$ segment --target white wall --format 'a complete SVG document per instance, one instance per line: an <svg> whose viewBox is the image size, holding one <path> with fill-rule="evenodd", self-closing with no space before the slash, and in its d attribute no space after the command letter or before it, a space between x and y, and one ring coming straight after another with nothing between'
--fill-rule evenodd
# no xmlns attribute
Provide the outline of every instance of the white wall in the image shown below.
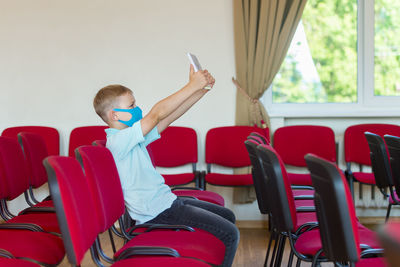
<svg viewBox="0 0 400 267"><path fill-rule="evenodd" d="M233 36L232 1L154 0L139 1L125 0L71 0L67 1L37 0L6 1L2 0L0 4L0 117L0 132L7 127L21 125L44 125L56 127L61 133L61 154L67 154L68 138L70 131L76 126L103 124L93 111L92 100L97 90L106 85L116 83L124 84L133 90L139 104L146 113L156 101L182 87L188 80L189 64L186 53L191 52L198 56L203 66L215 76L216 82L215 88L175 124L193 127L199 135L199 169L205 169L203 148L206 131L213 127L234 124L235 88L230 79L235 73ZM250 219L259 217L255 202L248 218L248 211L241 213L242 206L235 210L239 218ZM231 190L223 189L229 207L234 207L230 204ZM12 206L15 210L21 206L22 201L16 200Z"/></svg>

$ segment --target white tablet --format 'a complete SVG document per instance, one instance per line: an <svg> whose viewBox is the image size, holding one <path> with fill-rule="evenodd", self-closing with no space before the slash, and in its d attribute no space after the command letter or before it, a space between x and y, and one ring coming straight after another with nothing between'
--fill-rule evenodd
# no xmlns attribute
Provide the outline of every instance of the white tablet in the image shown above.
<svg viewBox="0 0 400 267"><path fill-rule="evenodd" d="M195 73L196 72L200 70L202 70L202 68L196 56L190 53L187 53L189 59L191 64L193 65ZM207 86L204 88L209 90L212 88L209 86Z"/></svg>
<svg viewBox="0 0 400 267"><path fill-rule="evenodd" d="M189 59L191 64L194 66L194 71L196 72L200 70L202 70L202 68L196 56L190 53L187 53Z"/></svg>

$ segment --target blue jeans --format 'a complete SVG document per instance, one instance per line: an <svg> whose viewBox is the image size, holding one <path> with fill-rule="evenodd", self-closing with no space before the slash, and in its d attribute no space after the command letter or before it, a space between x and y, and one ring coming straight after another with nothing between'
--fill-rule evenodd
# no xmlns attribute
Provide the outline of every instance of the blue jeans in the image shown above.
<svg viewBox="0 0 400 267"><path fill-rule="evenodd" d="M225 254L223 266L231 266L239 243L239 231L235 225L235 217L232 211L222 206L199 200L186 198L177 198L169 209L165 210L153 219L147 222L147 223L188 225L188 226L202 229L212 234L222 241L225 245Z"/></svg>

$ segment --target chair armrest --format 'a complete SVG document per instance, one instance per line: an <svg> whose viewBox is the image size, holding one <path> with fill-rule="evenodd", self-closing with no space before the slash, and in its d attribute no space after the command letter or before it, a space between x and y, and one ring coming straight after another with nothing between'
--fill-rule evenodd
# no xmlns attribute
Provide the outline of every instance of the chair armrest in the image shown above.
<svg viewBox="0 0 400 267"><path fill-rule="evenodd" d="M35 232L44 232L44 230L38 225L30 223L3 223L5 224L0 224L0 229L20 230L27 230Z"/></svg>
<svg viewBox="0 0 400 267"><path fill-rule="evenodd" d="M179 186L171 188L171 191L180 190L196 190L203 191L203 189L196 187L188 187Z"/></svg>
<svg viewBox="0 0 400 267"><path fill-rule="evenodd" d="M132 227L133 228L129 229L128 234L131 235L140 234L144 232L149 232L155 230L163 229L178 230L183 230L192 232L196 231L193 228L185 225L178 225L150 224L141 224L143 225L139 225ZM146 228L146 230L142 232L138 232L136 233L133 231L140 228Z"/></svg>
<svg viewBox="0 0 400 267"><path fill-rule="evenodd" d="M309 207L305 206L300 206L302 207L297 207L296 210L296 212L315 212L315 207L311 207L307 206Z"/></svg>
<svg viewBox="0 0 400 267"><path fill-rule="evenodd" d="M167 256L178 257L180 256L178 252L174 249L166 247L161 247L141 246L135 246L137 247L132 247L128 248L121 253L115 260L117 261L130 258L130 257L140 255L152 255L163 256L161 255Z"/></svg>
<svg viewBox="0 0 400 267"><path fill-rule="evenodd" d="M21 215L29 213L54 213L56 212L54 207L29 207L20 212L19 215Z"/></svg>
<svg viewBox="0 0 400 267"><path fill-rule="evenodd" d="M294 196L294 199L297 200L313 200L314 198L314 196L312 195L297 195L299 196Z"/></svg>

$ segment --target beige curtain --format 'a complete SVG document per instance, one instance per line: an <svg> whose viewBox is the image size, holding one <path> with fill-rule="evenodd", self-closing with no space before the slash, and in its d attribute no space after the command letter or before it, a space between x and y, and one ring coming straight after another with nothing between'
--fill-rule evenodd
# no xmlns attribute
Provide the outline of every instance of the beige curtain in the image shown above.
<svg viewBox="0 0 400 267"><path fill-rule="evenodd" d="M284 59L306 4L306 0L233 0L236 70L236 77L233 81L237 87L236 114L236 125L257 125L263 127L269 127L269 119L266 111L264 107L258 100L270 86ZM241 203L250 202L255 200L255 193L251 190L237 188L234 192L234 203ZM234 173L243 173L244 170L240 170Z"/></svg>

